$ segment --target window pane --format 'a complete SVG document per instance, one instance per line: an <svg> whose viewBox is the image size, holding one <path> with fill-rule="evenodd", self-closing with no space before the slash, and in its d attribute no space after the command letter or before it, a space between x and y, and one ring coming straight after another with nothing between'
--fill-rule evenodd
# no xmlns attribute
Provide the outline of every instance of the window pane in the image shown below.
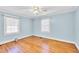
<svg viewBox="0 0 79 59"><path fill-rule="evenodd" d="M49 19L45 19L41 21L41 31L44 32L49 32L50 30L50 20Z"/></svg>
<svg viewBox="0 0 79 59"><path fill-rule="evenodd" d="M19 31L19 20L15 18L9 17L5 17L5 31L7 34L10 33L15 33Z"/></svg>

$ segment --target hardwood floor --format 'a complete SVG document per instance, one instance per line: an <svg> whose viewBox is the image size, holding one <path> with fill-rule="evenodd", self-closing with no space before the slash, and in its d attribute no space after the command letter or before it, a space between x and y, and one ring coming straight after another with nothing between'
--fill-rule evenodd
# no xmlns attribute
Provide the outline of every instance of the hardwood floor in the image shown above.
<svg viewBox="0 0 79 59"><path fill-rule="evenodd" d="M64 42L59 41L45 38L34 36L28 36L30 37L26 37L22 39L15 41L4 44L0 46L0 53L77 53L78 51L78 50L75 45L75 44Z"/></svg>

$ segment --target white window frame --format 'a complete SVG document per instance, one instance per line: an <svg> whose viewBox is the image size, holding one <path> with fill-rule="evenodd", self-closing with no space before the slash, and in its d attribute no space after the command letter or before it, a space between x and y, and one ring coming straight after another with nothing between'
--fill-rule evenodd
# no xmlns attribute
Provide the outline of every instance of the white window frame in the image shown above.
<svg viewBox="0 0 79 59"><path fill-rule="evenodd" d="M20 23L19 18L17 18L9 16L4 16L4 34L18 34L20 31ZM17 23L17 32L15 29L14 33L12 29L11 30L12 32L7 31L7 27L9 27L7 23L7 18L11 19L10 18L13 20L13 19L17 21L18 25ZM11 26L15 26L13 25L11 24ZM14 22L16 21L12 21ZM10 19L10 21L11 21L11 20ZM14 24L15 24L16 23L14 23Z"/></svg>
<svg viewBox="0 0 79 59"><path fill-rule="evenodd" d="M41 22L41 32L48 32L49 34L50 30L50 19L42 19Z"/></svg>

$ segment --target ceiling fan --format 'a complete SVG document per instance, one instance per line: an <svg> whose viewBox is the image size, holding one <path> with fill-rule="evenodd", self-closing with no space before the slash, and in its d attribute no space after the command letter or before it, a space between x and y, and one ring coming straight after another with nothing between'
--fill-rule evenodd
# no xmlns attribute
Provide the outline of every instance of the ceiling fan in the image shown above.
<svg viewBox="0 0 79 59"><path fill-rule="evenodd" d="M34 15L37 16L42 15L46 15L47 11L46 9L45 9L41 6L33 6L32 9Z"/></svg>

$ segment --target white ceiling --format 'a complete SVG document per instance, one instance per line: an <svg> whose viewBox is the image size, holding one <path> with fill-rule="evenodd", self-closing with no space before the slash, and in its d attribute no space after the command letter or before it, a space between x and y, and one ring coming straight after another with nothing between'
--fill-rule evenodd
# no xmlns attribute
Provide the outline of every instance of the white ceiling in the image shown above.
<svg viewBox="0 0 79 59"><path fill-rule="evenodd" d="M30 17L34 17L34 15L32 11L32 6L0 6L0 12L9 13L16 15ZM69 12L75 11L77 8L76 6L41 6L41 8L46 12L43 14L47 14L45 15L50 14L54 14L52 15L59 14Z"/></svg>

